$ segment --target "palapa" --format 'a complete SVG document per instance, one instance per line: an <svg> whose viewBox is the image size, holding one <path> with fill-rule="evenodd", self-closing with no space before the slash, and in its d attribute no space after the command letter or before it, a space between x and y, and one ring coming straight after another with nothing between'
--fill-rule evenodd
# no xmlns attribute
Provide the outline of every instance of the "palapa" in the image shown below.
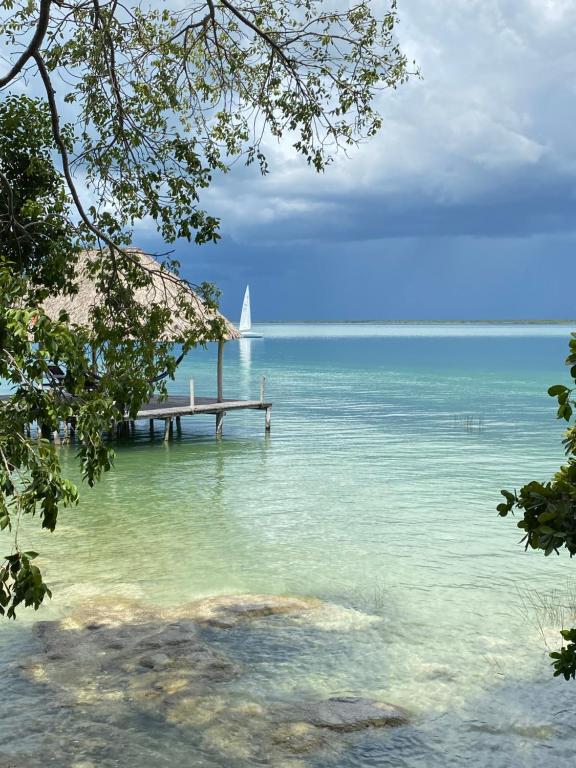
<svg viewBox="0 0 576 768"><path fill-rule="evenodd" d="M148 286L135 288L134 293L134 301L145 309L153 303L169 308L171 316L163 337L175 341L183 341L193 330L199 341L214 340L212 323L216 317L223 321L225 331L221 340L240 339L241 334L230 321L218 312L208 307L190 287L152 257L139 249L130 248L128 252L132 257L136 257L142 266L151 276L151 282ZM104 304L105 298L99 290L89 268L96 256L101 256L101 252L93 251L82 251L78 256L76 282L79 290L73 295L59 294L49 297L43 304L43 309L50 318L57 319L62 311L66 312L74 325L86 328L91 326L91 312L93 308ZM182 315L180 304L182 297L194 307L194 321Z"/></svg>

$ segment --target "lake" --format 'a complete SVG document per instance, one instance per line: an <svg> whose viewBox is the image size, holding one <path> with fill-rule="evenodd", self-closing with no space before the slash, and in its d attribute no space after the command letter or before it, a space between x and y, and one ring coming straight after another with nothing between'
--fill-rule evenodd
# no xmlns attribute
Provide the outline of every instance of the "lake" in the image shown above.
<svg viewBox="0 0 576 768"><path fill-rule="evenodd" d="M495 510L501 488L512 489L533 478L546 480L563 460L562 430L546 388L567 381L566 357L570 327L557 325L375 324L275 324L256 326L264 337L226 344L224 396L255 399L265 374L267 398L273 401L271 435L265 436L263 412L228 413L221 442L214 439L214 417L183 418L181 435L164 445L160 422L153 437L146 422L118 446L115 470L95 489L84 488L79 508L62 511L55 534L26 533L31 548L38 548L54 598L36 615L21 609L17 623L0 622L0 660L4 666L0 727L0 767L50 765L80 768L183 766L246 768L255 765L301 768L379 766L431 768L469 764L481 768L574 765L575 684L553 679L547 653L558 645L558 626L570 621L576 601L575 566L566 558L525 552L513 518L501 520ZM256 738L245 723L218 739L212 723L182 724L133 708L128 700L100 703L97 698L58 701L49 687L23 676L21 667L39 650L34 621L61 618L86 603L114 595L170 608L200 597L233 593L311 596L334 606L318 621L263 621L206 637L246 670L218 695L261 705L345 695L388 701L409 711L410 725L334 737L338 749L279 757L242 749L242 739ZM182 365L171 391L185 393L193 376L197 396L215 392L216 350L192 352ZM62 456L74 474L73 447L63 447Z"/></svg>

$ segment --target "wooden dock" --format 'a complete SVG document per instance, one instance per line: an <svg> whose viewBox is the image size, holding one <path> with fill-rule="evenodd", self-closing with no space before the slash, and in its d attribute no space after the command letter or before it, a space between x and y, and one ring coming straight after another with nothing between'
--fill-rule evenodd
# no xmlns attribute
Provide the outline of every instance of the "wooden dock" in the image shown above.
<svg viewBox="0 0 576 768"><path fill-rule="evenodd" d="M124 420L126 424L132 424L136 421L148 420L152 432L156 419L164 422L164 440L168 441L173 432L174 422L179 431L181 424L181 418L198 415L216 415L216 437L222 437L224 416L229 412L243 410L257 410L265 412L265 433L270 432L272 402L263 399L264 388L262 384L260 400L223 399L208 397L194 397L193 385L191 381L190 395L169 395L167 399L154 398L145 404L138 412L134 420L127 414ZM51 436L56 443L61 442L60 432L54 432ZM69 425L65 424L64 429L65 441L69 436ZM0 400L10 400L10 395L0 395Z"/></svg>
<svg viewBox="0 0 576 768"><path fill-rule="evenodd" d="M271 413L272 403L264 400L243 400L221 399L206 397L195 398L192 391L191 396L181 395L171 395L166 399L162 400L155 398L144 405L136 415L136 420L148 419L153 430L155 420L164 420L164 439L168 440L173 428L174 420L179 427L181 417L199 415L216 415L216 436L222 436L223 420L227 412L242 410L256 410L265 411L265 431L269 432L271 428Z"/></svg>

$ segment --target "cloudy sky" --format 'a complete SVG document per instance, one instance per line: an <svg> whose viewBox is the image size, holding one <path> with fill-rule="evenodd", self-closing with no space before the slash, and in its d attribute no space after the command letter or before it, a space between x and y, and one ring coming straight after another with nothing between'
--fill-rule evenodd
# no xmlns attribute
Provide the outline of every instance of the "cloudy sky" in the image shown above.
<svg viewBox="0 0 576 768"><path fill-rule="evenodd" d="M222 241L216 246L177 246L186 274L194 280L212 279L223 289L223 310L236 320L245 284L251 285L253 317L257 320L340 319L576 318L573 285L576 259L576 0L399 0L399 38L408 57L416 60L424 77L382 97L384 127L377 138L339 160L324 175L316 175L284 146L269 146L271 174L263 179L256 170L235 170L203 199L204 206L222 219ZM146 247L159 247L151 235L141 232Z"/></svg>

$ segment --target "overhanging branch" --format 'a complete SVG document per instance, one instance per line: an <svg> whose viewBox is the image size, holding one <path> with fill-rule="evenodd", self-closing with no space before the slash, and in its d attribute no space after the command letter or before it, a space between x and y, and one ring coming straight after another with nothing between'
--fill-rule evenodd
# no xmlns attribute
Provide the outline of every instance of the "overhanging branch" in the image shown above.
<svg viewBox="0 0 576 768"><path fill-rule="evenodd" d="M82 220L89 230L110 248L112 253L121 249L98 227L94 224L84 210L70 170L70 163L67 149L61 134L58 109L56 102L54 89L52 85L48 71L40 53L36 51L33 56L38 68L45 90L50 111L53 136L61 157L63 173L75 205Z"/></svg>
<svg viewBox="0 0 576 768"><path fill-rule="evenodd" d="M50 14L51 0L41 0L39 18L34 35L27 48L6 75L0 78L0 89L8 84L18 75L29 59L33 58L37 54L39 50L47 30L50 18Z"/></svg>

